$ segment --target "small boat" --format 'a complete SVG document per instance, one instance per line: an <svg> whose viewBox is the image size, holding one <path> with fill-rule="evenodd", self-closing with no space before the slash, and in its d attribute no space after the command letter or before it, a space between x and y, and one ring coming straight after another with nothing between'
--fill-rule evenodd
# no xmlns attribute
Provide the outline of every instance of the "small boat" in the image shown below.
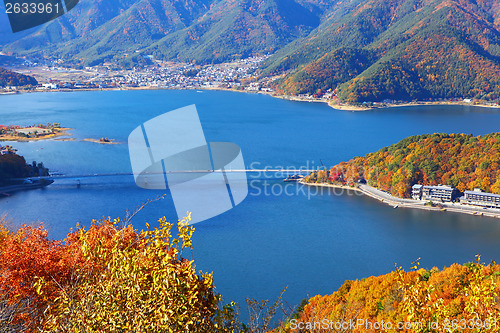
<svg viewBox="0 0 500 333"><path fill-rule="evenodd" d="M288 176L288 177L282 180L285 182L292 182L296 181L295 182L303 179L305 177L302 175L290 175L292 176Z"/></svg>
<svg viewBox="0 0 500 333"><path fill-rule="evenodd" d="M400 206L398 205L396 205L392 208L396 209Z"/></svg>

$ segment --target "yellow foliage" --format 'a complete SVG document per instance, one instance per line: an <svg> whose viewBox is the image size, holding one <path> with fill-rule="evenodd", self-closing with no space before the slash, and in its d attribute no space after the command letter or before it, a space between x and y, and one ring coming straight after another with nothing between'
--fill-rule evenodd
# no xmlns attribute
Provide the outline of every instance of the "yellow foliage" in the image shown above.
<svg viewBox="0 0 500 333"><path fill-rule="evenodd" d="M102 260L105 264L104 269L96 274L83 274L78 283L63 290L60 297L49 307L45 328L47 332L168 332L176 333L187 332L219 332L230 331L235 322L234 312L230 306L219 310L220 296L214 292L213 277L211 273L196 273L193 260L182 258L183 250L192 250L192 235L195 229L188 224L191 219L189 214L177 224L178 234L174 238L172 234L173 225L164 218L159 219L159 226L139 233L135 242L123 248L122 237L125 228L116 231L112 239L111 251L100 242L95 243L88 239L88 233L81 229L79 233L81 247L88 263ZM37 285L42 286L46 281L40 280Z"/></svg>
<svg viewBox="0 0 500 333"><path fill-rule="evenodd" d="M476 261L462 265L453 265L440 271L436 267L430 270L420 269L418 260L413 263L410 271L405 271L400 267L386 275L354 281L346 281L337 292L326 296L314 296L297 316L275 332L376 332L435 332L440 333L457 332L497 332L500 319L500 302L498 294L500 290L500 266L493 263L488 265L482 264L478 255ZM325 319L330 326L345 324L344 329L321 330L317 327L305 328L305 323L325 323ZM377 329L368 328L381 323L390 323L393 328ZM470 327L463 330L464 325ZM399 322L404 326L398 327Z"/></svg>

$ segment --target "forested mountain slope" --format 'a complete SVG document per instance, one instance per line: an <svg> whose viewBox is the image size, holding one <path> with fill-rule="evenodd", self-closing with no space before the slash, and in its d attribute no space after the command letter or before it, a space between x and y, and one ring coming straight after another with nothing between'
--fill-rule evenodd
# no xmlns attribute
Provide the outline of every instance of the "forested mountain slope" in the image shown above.
<svg viewBox="0 0 500 333"><path fill-rule="evenodd" d="M498 298L499 286L500 266L493 262L487 265L481 263L478 255L476 262L462 265L455 264L440 270L436 268L419 270L416 262L410 271L405 271L400 267L388 274L380 276L373 276L353 281L347 281L333 294L324 296L318 295L309 299L307 303L294 317L273 332L380 332L448 332L452 331L477 332L497 331L496 324L500 318L500 306Z"/></svg>
<svg viewBox="0 0 500 333"><path fill-rule="evenodd" d="M259 74L262 78L272 74L285 75L273 85L279 92L289 94L322 94L328 91L335 91L342 102L357 103L390 100L415 100L445 98L474 98L490 101L500 101L500 0L349 0L334 2L322 0L119 0L112 3L103 0L82 1L69 13L43 26L18 34L15 38L5 32L5 22L0 22L0 44L3 53L31 57L44 56L62 58L67 64L92 65L113 62L127 67L147 63L148 56L163 60L177 60L200 64L222 62L256 55L273 54L263 65Z"/></svg>
<svg viewBox="0 0 500 333"><path fill-rule="evenodd" d="M72 11L58 19L38 28L19 34L19 39L12 42L5 32L0 37L0 45L5 44L3 51L7 53L36 56L45 55L62 58L76 63L97 64L110 60L118 61L127 56L135 56L136 50L145 55L153 54L160 59L174 59L186 61L213 62L228 60L244 56L273 52L298 37L305 36L320 23L320 18L331 4L322 0L133 0L108 1L98 0L96 1L81 1Z"/></svg>
<svg viewBox="0 0 500 333"><path fill-rule="evenodd" d="M403 100L462 97L496 100L500 97L500 50L499 1L481 1L457 0L435 1L399 0L386 1L371 0L363 2L344 16L324 21L318 30L302 41L286 47L287 53L281 52L268 60L265 73L279 73L285 71L293 71L277 87L286 93L316 93L318 88L323 90L338 89L338 95L343 101L352 102L377 101L386 99ZM332 72L336 75L347 68L344 64L346 57L338 57L339 48L348 48L350 53L359 53L363 50L372 52L371 62L364 59L351 59L355 63L360 60L363 66L356 66L343 83L339 80L317 80L323 72ZM319 81L314 86L304 83L312 80Z"/></svg>
<svg viewBox="0 0 500 333"><path fill-rule="evenodd" d="M487 192L500 194L500 133L494 133L483 136L476 136L465 134L444 134L420 135L408 137L397 143L361 157L355 157L349 161L340 163L327 172L321 171L309 175L305 180L309 182L325 182L353 184L359 179L365 178L369 184L400 197L410 197L412 184L431 185L445 184L457 187L460 191L471 190L480 188Z"/></svg>

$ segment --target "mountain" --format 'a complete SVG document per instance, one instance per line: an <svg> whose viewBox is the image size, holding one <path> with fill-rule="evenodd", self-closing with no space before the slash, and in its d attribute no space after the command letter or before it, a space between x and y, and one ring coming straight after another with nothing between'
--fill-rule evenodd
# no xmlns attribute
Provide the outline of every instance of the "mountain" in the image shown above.
<svg viewBox="0 0 500 333"><path fill-rule="evenodd" d="M207 13L191 26L168 36L148 48L157 58L187 60L220 62L236 57L247 57L256 53L271 53L295 39L306 35L321 22L316 13L315 8L292 0L227 0L215 2Z"/></svg>
<svg viewBox="0 0 500 333"><path fill-rule="evenodd" d="M36 86L38 83L36 79L30 76L25 75L14 72L0 67L0 87L7 86L24 86L29 85Z"/></svg>
<svg viewBox="0 0 500 333"><path fill-rule="evenodd" d="M290 73L277 87L286 93L316 93L317 85L304 89L305 83L325 72L335 72L338 77L339 69L346 70L336 53L340 48L349 48L353 52L362 50L373 52L372 63L357 66L355 71L350 70L351 77L344 81L334 80L320 85L322 90L337 89L340 99L347 102L379 101L384 99L407 100L430 98L476 98L497 101L500 97L500 1L444 0L396 0L387 1L369 0L357 4L352 0L353 8L343 16L325 20L313 33L303 40L289 45L268 60L264 73Z"/></svg>
<svg viewBox="0 0 500 333"><path fill-rule="evenodd" d="M324 0L124 0L111 4L107 1L81 1L76 8L59 19L51 22L14 41L4 42L3 53L36 56L42 55L56 57L92 65L109 61L119 61L127 56L140 61L139 53L146 55L154 54L159 59L205 62L218 62L256 54L273 52L297 38L306 35L320 23L320 16L330 5Z"/></svg>
<svg viewBox="0 0 500 333"><path fill-rule="evenodd" d="M0 16L0 45L6 45L13 42L18 41L12 45L12 48L19 52L38 47L44 47L53 44L70 40L85 35L106 22L122 13L138 0L116 0L111 4L109 1L99 0L93 1L81 1L73 10L57 19L39 27L36 27L23 32L13 34L8 27L8 21L6 16Z"/></svg>
<svg viewBox="0 0 500 333"><path fill-rule="evenodd" d="M293 95L309 93L321 94L335 87L356 77L363 72L375 62L378 58L375 52L369 50L348 48L341 48L323 56L318 60L308 64L292 75L290 75L284 80L279 81L279 87L285 92Z"/></svg>
<svg viewBox="0 0 500 333"><path fill-rule="evenodd" d="M122 0L110 2L104 0L82 1L72 11L58 19L43 26L29 35L7 45L3 48L3 52L34 56L42 55L62 58L76 63L81 62L92 65L109 60L118 60L124 57L126 53L133 53L137 50L150 45L164 36L189 25L193 19L202 14L208 7L210 0Z"/></svg>
<svg viewBox="0 0 500 333"><path fill-rule="evenodd" d="M493 133L482 136L476 136L465 134L443 134L419 135L406 138L396 144L386 147L362 157L356 157L347 162L340 163L327 172L323 171L313 173L305 178L306 182L319 183L325 182L355 184L358 179L363 178L371 185L399 197L410 197L413 184L432 185L444 184L453 186L462 191L480 188L487 192L500 194L500 175L498 171L500 164L500 133Z"/></svg>
<svg viewBox="0 0 500 333"><path fill-rule="evenodd" d="M391 100L415 100L443 98L471 98L500 102L500 0L345 0L333 2L324 0L122 0L112 1L82 1L69 13L47 24L13 36L5 32L5 18L0 19L0 48L7 55L44 56L61 58L74 65L93 65L112 62L128 67L150 61L148 55L163 60L177 60L196 63L215 63L254 55L273 54L262 67L260 73L261 77L278 74L282 77L273 84L279 92L287 94L321 94L333 90L342 102L357 103Z"/></svg>

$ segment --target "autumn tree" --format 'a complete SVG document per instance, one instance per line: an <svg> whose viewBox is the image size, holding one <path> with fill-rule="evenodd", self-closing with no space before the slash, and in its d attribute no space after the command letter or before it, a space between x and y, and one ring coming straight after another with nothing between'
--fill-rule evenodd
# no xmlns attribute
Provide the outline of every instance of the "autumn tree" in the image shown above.
<svg viewBox="0 0 500 333"><path fill-rule="evenodd" d="M126 228L118 230L108 239L109 245L94 241L83 228L78 231L76 243L80 246L86 263L90 265L101 262L105 266L95 274L84 273L77 285L69 285L62 289L59 296L49 306L44 330L48 332L128 332L132 331L151 332L216 332L233 331L237 325L236 317L231 305L220 307L221 297L214 290L212 273L197 274L193 260L184 258L185 252L190 256L192 249L192 235L195 229L189 225L190 214L178 223L178 234L174 238L172 234L173 225L163 218L158 221L160 226L138 233L133 242L124 242ZM40 278L36 284L40 296L44 297L48 279Z"/></svg>
<svg viewBox="0 0 500 333"><path fill-rule="evenodd" d="M302 330L293 325L293 323L320 323L326 320L335 326L329 331L334 332L370 333L383 331L379 329L368 329L376 323L391 323L392 327L385 326L384 332L393 333L431 332L435 333L464 332L497 332L500 318L500 266L493 263L487 265L481 262L478 255L476 261L461 265L455 264L442 270L435 268L428 270L419 267L418 260L413 262L408 272L398 265L394 271L381 276L375 276L353 281L346 281L337 291L330 295L312 297L296 316L286 322L272 332L325 332L330 330L314 328ZM407 324L398 328L398 323ZM348 324L354 322L354 327Z"/></svg>

